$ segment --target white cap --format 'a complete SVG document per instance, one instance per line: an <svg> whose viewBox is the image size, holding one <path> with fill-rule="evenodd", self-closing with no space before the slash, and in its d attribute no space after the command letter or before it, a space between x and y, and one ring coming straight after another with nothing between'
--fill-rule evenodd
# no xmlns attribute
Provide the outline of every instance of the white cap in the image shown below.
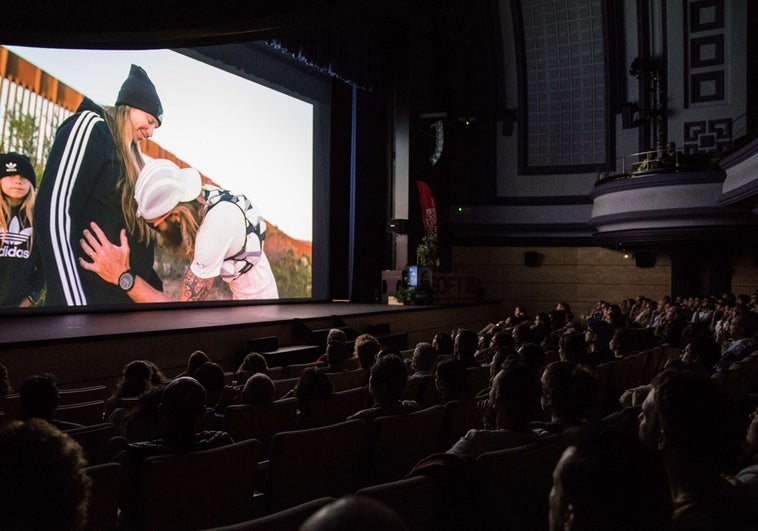
<svg viewBox="0 0 758 531"><path fill-rule="evenodd" d="M155 159L148 162L139 173L135 187L135 199L137 203L137 215L147 220L156 219L166 214L182 202L188 202L197 198L201 192L201 177L199 172L193 168L180 168L170 160L164 159Z"/></svg>

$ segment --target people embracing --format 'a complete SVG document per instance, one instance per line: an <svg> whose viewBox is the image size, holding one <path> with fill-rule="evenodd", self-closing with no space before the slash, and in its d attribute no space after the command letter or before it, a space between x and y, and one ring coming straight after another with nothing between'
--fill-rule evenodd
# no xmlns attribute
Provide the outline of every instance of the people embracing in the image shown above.
<svg viewBox="0 0 758 531"><path fill-rule="evenodd" d="M215 278L219 277L228 283L233 299L278 299L278 290L274 276L263 248L265 239L266 223L255 205L244 196L202 182L201 174L194 168L181 168L168 159L154 159L145 164L136 181L134 198L137 206L137 217L143 220L158 233L158 243L172 254L190 260L179 295L180 301L200 301L209 298ZM84 238L80 243L88 259L80 258L81 267L96 274L109 283L120 287L134 302L167 302L173 300L169 295L148 282L134 265L130 241L123 229L116 240L101 229L96 222L82 232Z"/></svg>
<svg viewBox="0 0 758 531"><path fill-rule="evenodd" d="M162 283L153 269L154 252L152 235L144 220L138 216L133 194L137 176L144 163L139 147L140 142L151 137L163 121L163 108L155 87L145 71L137 65L132 65L128 76L121 86L114 107L102 107L85 97L76 112L62 123L56 133L39 188L34 216L35 238L41 253L47 290L45 306L74 306L126 303L132 301L124 290L81 266L80 261L85 255L79 244L83 230L95 221L105 237L116 240L123 231L131 249L131 269L156 290L161 290Z"/></svg>

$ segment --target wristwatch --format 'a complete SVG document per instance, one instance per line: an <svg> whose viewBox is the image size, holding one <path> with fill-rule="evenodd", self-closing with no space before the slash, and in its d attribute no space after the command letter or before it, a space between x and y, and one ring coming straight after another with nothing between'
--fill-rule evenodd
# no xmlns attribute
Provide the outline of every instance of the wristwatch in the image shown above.
<svg viewBox="0 0 758 531"><path fill-rule="evenodd" d="M133 288L135 281L135 276L133 272L129 269L122 273L119 277L118 282L119 287L123 290L127 292Z"/></svg>

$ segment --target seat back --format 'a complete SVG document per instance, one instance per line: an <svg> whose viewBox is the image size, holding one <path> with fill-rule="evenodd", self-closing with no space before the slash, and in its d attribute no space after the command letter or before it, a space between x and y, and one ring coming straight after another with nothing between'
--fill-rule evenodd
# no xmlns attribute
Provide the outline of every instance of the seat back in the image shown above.
<svg viewBox="0 0 758 531"><path fill-rule="evenodd" d="M80 444L90 465L95 465L108 462L112 457L109 453L109 442L114 433L114 425L111 423L101 423L68 430L65 432Z"/></svg>
<svg viewBox="0 0 758 531"><path fill-rule="evenodd" d="M446 408L440 404L425 409L404 415L377 417L371 424L366 441L366 464L368 468L365 478L368 485L398 480L408 474L418 461L438 450Z"/></svg>
<svg viewBox="0 0 758 531"><path fill-rule="evenodd" d="M323 507L337 499L330 497L323 497L314 500L308 501L287 509L249 520L226 526L215 527L203 531L298 531L300 527L310 516Z"/></svg>
<svg viewBox="0 0 758 531"><path fill-rule="evenodd" d="M273 437L264 491L264 499L267 512L278 511L317 498L326 496L337 497L354 492L358 484L362 455L361 451L366 430L366 423L359 420L352 420L317 428L280 432Z"/></svg>
<svg viewBox="0 0 758 531"><path fill-rule="evenodd" d="M468 374L467 379L467 385L470 395L473 396L490 387L490 369L487 365L483 367L470 367L466 370Z"/></svg>
<svg viewBox="0 0 758 531"><path fill-rule="evenodd" d="M283 379L273 380L275 387L274 396L274 400L280 400L299 383L299 377L294 378L289 378Z"/></svg>
<svg viewBox="0 0 758 531"><path fill-rule="evenodd" d="M604 417L600 422L605 426L610 427L634 437L638 437L639 427L639 423L638 418L641 411L641 405L626 407L618 411L612 413Z"/></svg>
<svg viewBox="0 0 758 531"><path fill-rule="evenodd" d="M362 387L367 384L367 373L362 368L357 370L345 371L337 373L327 373L326 375L332 384L334 392L342 391L355 388Z"/></svg>
<svg viewBox="0 0 758 531"><path fill-rule="evenodd" d="M86 471L92 482L87 513L87 522L85 527L86 531L113 531L117 530L118 499L121 464L111 462L87 466Z"/></svg>
<svg viewBox="0 0 758 531"><path fill-rule="evenodd" d="M443 433L443 439L441 442L440 449L446 449L451 447L471 429L482 429L484 412L479 405L480 400L471 398L473 399L451 401L445 404L445 417Z"/></svg>
<svg viewBox="0 0 758 531"><path fill-rule="evenodd" d="M325 367L327 363L315 361L306 363L292 364L287 365L285 369L285 376L287 379L294 378L298 378L306 368L311 367Z"/></svg>
<svg viewBox="0 0 758 531"><path fill-rule="evenodd" d="M196 529L228 524L248 519L253 498L257 465L259 460L260 442L253 438L217 448L177 455L160 455L147 458L140 468L138 476L138 491L142 520L145 529Z"/></svg>
<svg viewBox="0 0 758 531"><path fill-rule="evenodd" d="M360 360L357 356L351 356L344 361L343 366L344 370L351 371L361 369Z"/></svg>
<svg viewBox="0 0 758 531"><path fill-rule="evenodd" d="M659 372L663 355L663 347L657 346L647 351L647 357L640 384L645 385L649 384L655 375Z"/></svg>
<svg viewBox="0 0 758 531"><path fill-rule="evenodd" d="M87 426L103 423L105 411L105 400L93 400L85 402L62 405L59 405L55 413L55 417L59 420L76 423Z"/></svg>
<svg viewBox="0 0 758 531"><path fill-rule="evenodd" d="M364 408L368 395L367 387L363 386L333 393L329 400L314 403L309 406L308 427L324 426L345 421L348 416Z"/></svg>
<svg viewBox="0 0 758 531"><path fill-rule="evenodd" d="M483 529L548 529L549 495L552 488L552 473L560 457L567 446L566 435L556 434L538 439L534 442L524 446L482 454L477 459L477 484L481 490L478 497L482 504L480 513L484 519Z"/></svg>
<svg viewBox="0 0 758 531"><path fill-rule="evenodd" d="M425 407L440 404L442 400L442 396L435 384L433 376L425 376L423 377L409 378L404 397L407 400L412 400L417 402L421 407Z"/></svg>
<svg viewBox="0 0 758 531"><path fill-rule="evenodd" d="M99 400L106 400L110 393L109 389L104 385L97 385L93 386L77 387L73 388L59 389L59 406L62 405L78 403Z"/></svg>
<svg viewBox="0 0 758 531"><path fill-rule="evenodd" d="M276 401L272 404L267 406L249 405L245 404L233 405L227 407L224 414L224 429L236 441L248 439L256 439L260 441L261 447L260 453L262 461L267 459L272 438L276 433L293 429L295 425L297 402L295 397Z"/></svg>
<svg viewBox="0 0 758 531"><path fill-rule="evenodd" d="M460 499L459 487L449 486L435 478L423 475L418 475L390 482L364 487L356 492L356 496L363 496L377 500L395 511L412 531L436 531L472 528L468 526L461 526L456 517L464 513L463 508L456 505L456 499Z"/></svg>

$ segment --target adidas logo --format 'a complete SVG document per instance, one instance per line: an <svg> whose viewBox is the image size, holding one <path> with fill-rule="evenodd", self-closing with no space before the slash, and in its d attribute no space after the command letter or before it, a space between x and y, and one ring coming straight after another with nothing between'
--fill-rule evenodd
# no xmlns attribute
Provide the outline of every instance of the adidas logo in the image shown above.
<svg viewBox="0 0 758 531"><path fill-rule="evenodd" d="M5 169L6 173L11 174L18 173L17 168L17 163L15 162L7 162L5 165Z"/></svg>

